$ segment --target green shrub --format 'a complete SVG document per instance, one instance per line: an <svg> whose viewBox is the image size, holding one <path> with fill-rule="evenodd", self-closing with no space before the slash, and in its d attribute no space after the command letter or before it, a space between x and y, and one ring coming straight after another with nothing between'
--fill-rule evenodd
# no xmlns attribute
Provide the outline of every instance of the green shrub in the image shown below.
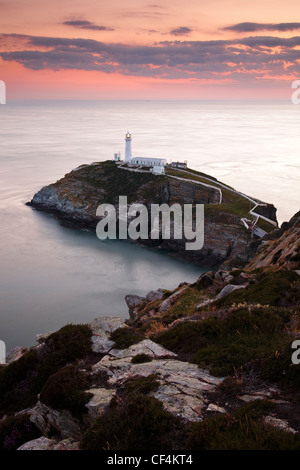
<svg viewBox="0 0 300 470"><path fill-rule="evenodd" d="M120 403L114 404L114 406L107 410L84 435L80 445L81 449L86 450L153 450L157 451L169 449L171 444L172 433L176 420L173 415L165 410L161 402L152 397L148 397L141 394L133 394L126 398Z"/></svg>
<svg viewBox="0 0 300 470"><path fill-rule="evenodd" d="M45 343L46 347L45 367L52 368L54 372L60 367L68 363L84 357L91 353L91 331L88 325L82 324L74 325L76 324L67 324L58 331L53 333L47 337Z"/></svg>
<svg viewBox="0 0 300 470"><path fill-rule="evenodd" d="M36 389L33 385L37 376L37 371L39 363L36 351L30 350L19 359L0 369L0 394L1 398L0 403L0 410L1 414L6 414L29 407L35 403L38 391Z"/></svg>
<svg viewBox="0 0 300 470"><path fill-rule="evenodd" d="M126 395L141 394L145 395L158 389L159 384L158 379L158 374L151 374L147 377L137 375L126 380L125 385Z"/></svg>
<svg viewBox="0 0 300 470"><path fill-rule="evenodd" d="M46 339L38 354L36 350L32 349L27 352L19 359L0 369L0 393L1 399L0 412L4 414L10 412L21 410L35 404L39 393L49 377L67 364L83 358L87 355L91 353L91 331L87 325L75 325L71 324L65 326L56 332L50 335Z"/></svg>
<svg viewBox="0 0 300 470"><path fill-rule="evenodd" d="M257 274L255 283L251 283L248 287L234 291L214 303L218 307L241 303L245 302L253 304L257 304L275 306L285 306L299 302L299 290L292 295L292 291L294 288L294 282L299 280L299 276L294 271L284 270L273 272L263 272Z"/></svg>
<svg viewBox="0 0 300 470"><path fill-rule="evenodd" d="M142 353L143 354L139 354L133 357L132 358L131 362L134 364L139 363L143 363L152 361L153 358L149 355Z"/></svg>
<svg viewBox="0 0 300 470"><path fill-rule="evenodd" d="M66 409L72 412L75 416L79 416L88 411L85 405L88 402L92 395L84 391L89 386L89 382L84 373L79 370L74 366L68 366L61 369L57 372L49 377L41 391L40 396L40 400L47 405L55 409Z"/></svg>
<svg viewBox="0 0 300 470"><path fill-rule="evenodd" d="M29 441L37 438L41 436L41 434L37 427L29 420L29 415L25 414L17 416L12 416L7 418L0 423L0 450L15 450L23 444Z"/></svg>
<svg viewBox="0 0 300 470"><path fill-rule="evenodd" d="M104 412L84 435L80 445L83 450L160 450L171 448L171 443L174 438L179 420L170 413L164 409L163 404L153 397L146 396L157 389L159 385L157 374L152 374L146 377L140 376L135 376L126 380L121 392L117 398L113 399L108 409Z"/></svg>
<svg viewBox="0 0 300 470"><path fill-rule="evenodd" d="M270 381L280 382L281 384L298 389L300 388L300 365L292 364L291 358L293 351L291 348L291 340L283 347L279 348L271 355L260 362L260 374L263 379Z"/></svg>
<svg viewBox="0 0 300 470"><path fill-rule="evenodd" d="M110 336L110 340L114 342L114 347L118 349L125 349L131 346L132 345L137 343L144 339L144 337L138 332L132 328L128 327L121 327L112 332Z"/></svg>
<svg viewBox="0 0 300 470"><path fill-rule="evenodd" d="M232 374L235 369L253 360L267 357L281 347L285 346L290 340L284 329L285 324L288 320L290 313L283 309L255 307L251 309L240 308L234 311L226 318L220 318L214 317L195 322L183 322L153 338L166 348L177 353L181 358L209 368L212 374L223 376Z"/></svg>
<svg viewBox="0 0 300 470"><path fill-rule="evenodd" d="M193 423L187 427L187 436L185 444L186 448L190 450L300 450L300 440L299 435L294 435L285 431L277 429L263 421L263 416L269 413L272 408L271 404L262 400L258 400L247 405L239 409L234 413L206 419L201 422Z"/></svg>

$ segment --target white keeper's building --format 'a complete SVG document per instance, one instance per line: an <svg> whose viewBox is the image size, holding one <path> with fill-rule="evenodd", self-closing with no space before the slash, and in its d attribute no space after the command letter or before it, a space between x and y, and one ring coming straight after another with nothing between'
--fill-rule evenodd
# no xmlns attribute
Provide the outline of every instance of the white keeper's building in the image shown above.
<svg viewBox="0 0 300 470"><path fill-rule="evenodd" d="M128 131L125 136L125 163L136 166L143 167L143 166L151 168L153 173L158 174L165 174L165 167L168 161L164 158L144 157L132 157L132 150L131 146L132 138L131 134ZM114 159L117 163L121 161L120 157L120 153L115 153Z"/></svg>

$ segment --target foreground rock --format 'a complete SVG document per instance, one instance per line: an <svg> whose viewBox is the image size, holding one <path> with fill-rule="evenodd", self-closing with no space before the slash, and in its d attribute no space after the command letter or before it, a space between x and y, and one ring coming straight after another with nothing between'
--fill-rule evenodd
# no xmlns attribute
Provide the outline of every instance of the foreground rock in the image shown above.
<svg viewBox="0 0 300 470"><path fill-rule="evenodd" d="M46 437L41 437L34 440L28 442L19 447L20 448L16 449L21 451L28 450L78 450L79 443L70 439L66 439L61 441L57 441L54 439L50 439Z"/></svg>
<svg viewBox="0 0 300 470"><path fill-rule="evenodd" d="M217 386L221 383L222 379L211 376L207 371L199 369L197 365L191 364L177 360L175 354L148 340L146 340L125 350L118 352L112 351L93 366L93 372L96 376L99 372L105 372L108 376L108 384L115 388L120 387L128 378L137 376L146 377L156 374L160 385L156 392L151 394L156 398L161 401L166 409L175 415L190 421L196 421L201 419L208 403L204 395L208 392L213 392ZM149 362L138 364L132 363L132 359L136 354L150 353L154 359ZM163 359L163 357L168 357L168 359Z"/></svg>

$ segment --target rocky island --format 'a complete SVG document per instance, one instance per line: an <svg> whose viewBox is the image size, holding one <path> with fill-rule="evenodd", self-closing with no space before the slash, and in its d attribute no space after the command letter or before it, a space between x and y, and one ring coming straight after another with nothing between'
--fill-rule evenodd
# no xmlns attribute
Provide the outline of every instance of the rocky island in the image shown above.
<svg viewBox="0 0 300 470"><path fill-rule="evenodd" d="M279 228L261 218L263 236L252 238L240 219L248 219L253 204L246 204L244 197L214 181L216 188L222 188L222 202L219 191L167 176L139 175L140 185L135 182L135 173L120 169L126 176L114 189L108 172L111 162L77 169L58 182L43 189L33 198L31 205L39 209L53 211L63 222L81 227L95 227L94 210L100 198L114 200L116 194L126 190L132 200L179 201L200 201L209 207L206 223L218 230L206 252L216 267L203 274L193 283L183 282L171 292L162 288L141 297L129 292L125 299L128 307L128 320L110 316L97 318L89 324L69 324L58 331L39 335L35 346L13 350L0 370L0 445L3 450L152 450L158 452L162 450L300 450L300 305L300 212ZM275 220L275 209L270 205L260 206L266 219ZM225 241L232 247L226 251L217 245ZM206 177L195 172L195 181ZM195 254L200 260L206 254Z"/></svg>
<svg viewBox="0 0 300 470"><path fill-rule="evenodd" d="M218 266L222 264L238 266L248 262L257 246L253 241L253 232L247 229L243 220L253 224L260 235L273 231L277 224L275 207L270 204L254 199L235 190L208 175L190 169L182 170L167 167L164 175L155 175L144 169L135 169L122 165L116 165L112 160L88 165L80 166L55 183L41 189L28 204L36 209L52 213L66 226L73 228L95 230L99 219L96 215L97 207L101 204L107 203L117 206L120 195L127 197L129 203L142 203L149 207L153 204L201 204L205 204L204 231L204 245L202 250L185 251L185 237L179 240L172 237L168 240L160 238L159 240L137 240L138 243L150 245L167 251L175 256L185 258L197 263L214 266ZM251 212L254 207L256 212Z"/></svg>

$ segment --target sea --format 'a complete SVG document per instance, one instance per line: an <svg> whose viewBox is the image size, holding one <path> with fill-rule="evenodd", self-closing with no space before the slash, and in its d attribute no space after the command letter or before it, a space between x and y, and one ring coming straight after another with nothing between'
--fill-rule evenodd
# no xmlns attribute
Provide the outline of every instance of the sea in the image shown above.
<svg viewBox="0 0 300 470"><path fill-rule="evenodd" d="M1 269L0 292L0 340L4 341L8 351L18 346L30 347L36 344L36 335L56 330L68 323L87 323L100 316L120 316L128 319L128 310L125 300L127 294L145 295L151 290L162 288L172 290L181 282L193 282L208 268L180 260L159 251L139 246L126 241L110 240L100 241L95 234L62 227L51 215L37 211L26 205L40 188L54 182L79 165L113 159L114 153L119 152L124 157L126 131L131 132L133 156L164 157L169 161L186 161L189 167L211 175L240 191L276 206L279 223L289 220L299 209L300 167L300 107L288 101L66 101L25 101L9 101L0 107L0 173L1 177L0 198L0 263Z"/></svg>

